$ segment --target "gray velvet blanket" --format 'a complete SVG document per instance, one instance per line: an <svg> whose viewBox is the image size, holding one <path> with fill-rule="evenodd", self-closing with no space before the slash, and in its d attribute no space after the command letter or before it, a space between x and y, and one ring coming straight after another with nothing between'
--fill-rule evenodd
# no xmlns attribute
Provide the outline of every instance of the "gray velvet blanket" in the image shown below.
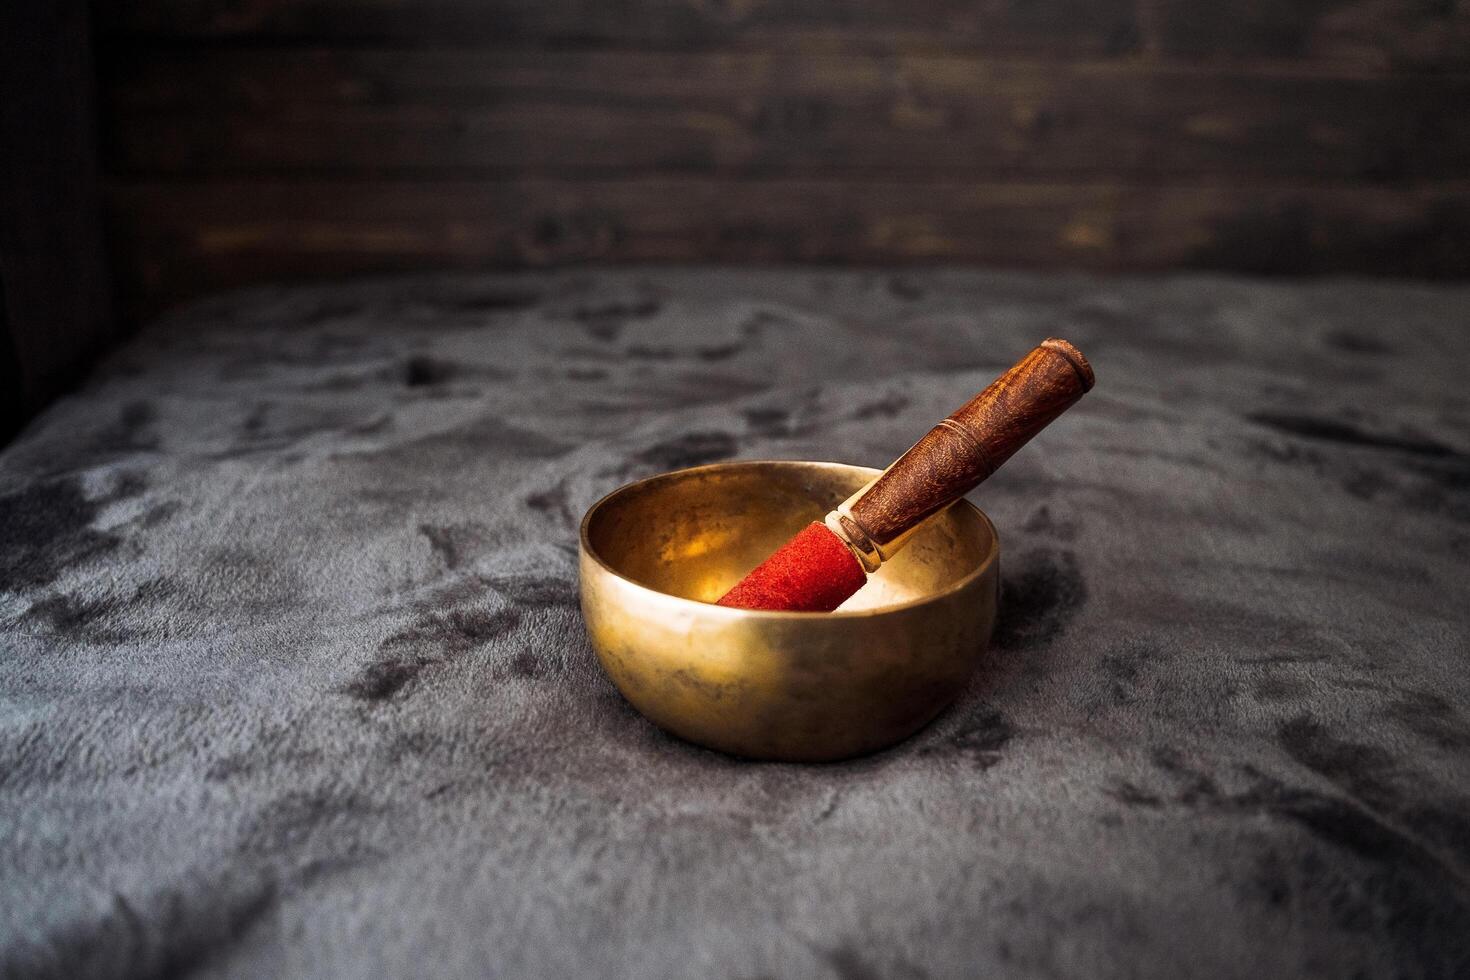
<svg viewBox="0 0 1470 980"><path fill-rule="evenodd" d="M223 296L154 325L0 454L0 964L5 976L784 978L1469 976L1470 945L1470 289L1335 281L1288 285L1206 277L1119 281L963 272L634 271L405 279ZM1098 388L972 497L1000 527L1006 604L989 659L950 711L914 739L878 756L828 766L754 765L665 736L628 707L602 675L585 639L576 600L575 529L587 505L628 479L727 457L839 459L881 466L1045 335L1069 337L1093 359Z"/></svg>

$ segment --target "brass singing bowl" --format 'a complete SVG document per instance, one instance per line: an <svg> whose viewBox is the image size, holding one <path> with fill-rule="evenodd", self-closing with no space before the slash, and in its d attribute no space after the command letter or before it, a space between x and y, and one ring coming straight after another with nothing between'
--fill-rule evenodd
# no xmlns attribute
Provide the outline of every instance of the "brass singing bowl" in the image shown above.
<svg viewBox="0 0 1470 980"><path fill-rule="evenodd" d="M826 761L868 753L900 741L921 728L953 700L989 645L998 604L999 546L995 529L982 512L964 500L935 517L835 613L745 611L713 604L726 590L788 538L872 479L879 471L838 463L762 461L715 464L672 472L623 486L591 507L580 526L580 599L593 647L607 673L627 700L659 726L694 743L743 757L795 761Z"/></svg>

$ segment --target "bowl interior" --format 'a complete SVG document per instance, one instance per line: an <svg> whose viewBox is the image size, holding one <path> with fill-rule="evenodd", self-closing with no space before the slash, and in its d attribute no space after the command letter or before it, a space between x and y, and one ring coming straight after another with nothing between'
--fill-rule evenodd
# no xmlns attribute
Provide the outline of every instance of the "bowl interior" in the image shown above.
<svg viewBox="0 0 1470 980"><path fill-rule="evenodd" d="M618 574L655 590L688 599L713 602L757 564L809 522L821 519L832 508L880 472L864 467L825 463L759 461L718 464L670 473L626 486L596 505L587 523L587 541L593 555ZM902 552L868 579L867 584L839 608L841 612L868 610L905 603L942 592L978 572L996 548L990 524L972 507L956 506L930 521Z"/></svg>

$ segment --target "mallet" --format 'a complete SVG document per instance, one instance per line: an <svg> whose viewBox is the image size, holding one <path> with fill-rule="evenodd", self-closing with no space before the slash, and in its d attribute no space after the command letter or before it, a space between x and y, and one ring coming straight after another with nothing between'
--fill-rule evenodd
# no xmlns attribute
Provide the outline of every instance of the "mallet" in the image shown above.
<svg viewBox="0 0 1470 980"><path fill-rule="evenodd" d="M969 402L938 424L880 475L828 514L823 522L812 522L720 598L719 605L750 609L824 612L836 609L906 543L923 522L983 482L1012 455L1094 386L1094 373L1082 353L1065 340L1051 338L1041 344Z"/></svg>

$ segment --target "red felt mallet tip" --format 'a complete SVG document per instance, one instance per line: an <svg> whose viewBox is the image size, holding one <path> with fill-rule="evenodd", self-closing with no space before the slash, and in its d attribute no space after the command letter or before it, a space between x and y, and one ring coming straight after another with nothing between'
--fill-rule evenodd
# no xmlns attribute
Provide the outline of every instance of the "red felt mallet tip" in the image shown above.
<svg viewBox="0 0 1470 980"><path fill-rule="evenodd" d="M874 480L828 514L825 523L812 523L756 568L718 601L720 605L747 609L821 612L832 611L864 585L867 572L876 570L904 545L916 528L989 477L1012 454L1077 401L1094 383L1093 370L1081 353L1066 340L1047 339L977 396L946 418Z"/></svg>
<svg viewBox="0 0 1470 980"><path fill-rule="evenodd" d="M737 608L790 611L831 612L866 583L866 574L862 566L844 543L821 523L813 522L770 556L720 599L718 604Z"/></svg>

